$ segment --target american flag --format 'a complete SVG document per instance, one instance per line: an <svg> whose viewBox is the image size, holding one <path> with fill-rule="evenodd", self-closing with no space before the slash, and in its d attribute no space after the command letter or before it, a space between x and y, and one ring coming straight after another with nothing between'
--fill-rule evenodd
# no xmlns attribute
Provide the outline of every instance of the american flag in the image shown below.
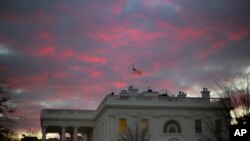
<svg viewBox="0 0 250 141"><path fill-rule="evenodd" d="M132 66L133 74L136 75L142 75L142 71L139 70L133 67Z"/></svg>

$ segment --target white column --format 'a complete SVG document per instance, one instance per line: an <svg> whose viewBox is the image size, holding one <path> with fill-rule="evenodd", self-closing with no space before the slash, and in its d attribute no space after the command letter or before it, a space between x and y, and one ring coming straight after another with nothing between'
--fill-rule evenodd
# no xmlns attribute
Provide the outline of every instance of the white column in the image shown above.
<svg viewBox="0 0 250 141"><path fill-rule="evenodd" d="M78 127L72 127L74 128L74 132L73 137L74 135L73 140L73 141L77 141L78 135Z"/></svg>
<svg viewBox="0 0 250 141"><path fill-rule="evenodd" d="M189 116L186 116L185 119L185 123L186 121L184 128L183 127L182 132L187 140L191 140L190 139L192 140L194 137L194 123L193 119ZM187 134L184 134L185 133Z"/></svg>
<svg viewBox="0 0 250 141"><path fill-rule="evenodd" d="M62 129L61 136L61 141L65 141L65 128L67 127L63 126L60 128Z"/></svg>
<svg viewBox="0 0 250 141"><path fill-rule="evenodd" d="M107 122L107 126L106 129L108 129L107 136L108 137L107 140L115 140L117 138L117 134L114 133L116 133L115 128L115 124L116 120L115 119L115 115L111 114L113 115L109 115Z"/></svg>
<svg viewBox="0 0 250 141"><path fill-rule="evenodd" d="M156 140L156 141L160 140L161 136L162 138L163 130L163 126L165 125L161 125L160 122L160 116L158 115L156 115L152 117L152 121L150 121L152 126L149 127L149 132L153 132L149 134L153 135L152 136L152 140ZM149 124L150 126L150 123Z"/></svg>
<svg viewBox="0 0 250 141"><path fill-rule="evenodd" d="M42 141L46 141L46 126L42 126Z"/></svg>
<svg viewBox="0 0 250 141"><path fill-rule="evenodd" d="M96 141L97 139L97 134L96 131L97 133L96 127L93 127L93 141ZM107 129L108 129L108 128L107 127Z"/></svg>
<svg viewBox="0 0 250 141"><path fill-rule="evenodd" d="M87 133L85 133L86 141L89 141L89 134Z"/></svg>

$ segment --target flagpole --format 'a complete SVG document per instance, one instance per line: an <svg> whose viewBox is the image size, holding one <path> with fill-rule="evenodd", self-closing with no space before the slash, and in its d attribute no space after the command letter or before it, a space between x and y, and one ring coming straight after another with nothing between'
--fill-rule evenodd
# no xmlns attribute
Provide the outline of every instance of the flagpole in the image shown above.
<svg viewBox="0 0 250 141"><path fill-rule="evenodd" d="M133 76L132 81L133 79L132 83L132 87L133 85L134 87L135 76L138 76L142 75L142 71L134 67L134 64L132 64L132 72L133 74L131 75L136 75L134 76Z"/></svg>
<svg viewBox="0 0 250 141"><path fill-rule="evenodd" d="M132 72L131 76L132 74L132 87L134 87L134 73L133 75L134 64L132 64L132 69L131 67Z"/></svg>

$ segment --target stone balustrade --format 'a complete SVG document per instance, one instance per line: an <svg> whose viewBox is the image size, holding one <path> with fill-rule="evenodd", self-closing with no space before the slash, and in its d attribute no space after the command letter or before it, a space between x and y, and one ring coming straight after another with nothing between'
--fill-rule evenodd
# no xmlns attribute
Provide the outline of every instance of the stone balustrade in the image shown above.
<svg viewBox="0 0 250 141"><path fill-rule="evenodd" d="M156 101L163 102L161 101L168 102L188 102L205 103L209 103L220 102L221 100L225 100L225 98L211 98L193 97L177 97L161 96L155 95L157 96L152 96L134 95L109 95L104 99L102 103L116 101L128 101L126 102L135 101L139 101L137 102L144 101Z"/></svg>
<svg viewBox="0 0 250 141"><path fill-rule="evenodd" d="M50 118L57 117L70 118L74 117L78 118L89 119L94 118L99 111L106 105L129 105L127 104L136 105L144 105L151 106L149 105L156 106L170 106L170 108L173 103L175 103L174 106L200 106L209 104L216 105L215 103L221 104L221 100L226 100L223 98L211 98L191 97L173 97L156 95L150 96L136 95L109 95L107 96L106 96L97 109L98 110L82 110L62 109L43 109L41 115L43 117L52 117Z"/></svg>
<svg viewBox="0 0 250 141"><path fill-rule="evenodd" d="M64 109L43 109L41 112L41 117L51 117L51 118L55 117L59 118L58 117L68 118L66 117L71 118L73 117L78 118L93 118L95 115L95 111L93 110L80 110Z"/></svg>

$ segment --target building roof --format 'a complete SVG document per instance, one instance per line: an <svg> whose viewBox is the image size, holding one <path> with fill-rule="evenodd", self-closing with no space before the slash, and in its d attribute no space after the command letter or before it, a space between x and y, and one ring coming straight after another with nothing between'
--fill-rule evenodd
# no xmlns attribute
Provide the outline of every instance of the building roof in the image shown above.
<svg viewBox="0 0 250 141"><path fill-rule="evenodd" d="M166 92L162 94L158 92L153 91L152 89L148 89L148 91L144 91L140 94L137 89L131 86L126 90L123 89L120 93L116 95L113 92L105 97L96 110L86 110L64 109L43 109L41 112L41 123L43 118L50 119L61 119L59 118L67 119L88 120L92 120L96 119L108 108L156 108L160 109L164 108L173 109L179 109L183 108L188 109L220 109L225 108L221 105L221 101L225 101L228 99L222 98L210 98L210 92L205 87L201 93L202 97L187 97L187 94L183 92L179 92L179 96L171 96Z"/></svg>

